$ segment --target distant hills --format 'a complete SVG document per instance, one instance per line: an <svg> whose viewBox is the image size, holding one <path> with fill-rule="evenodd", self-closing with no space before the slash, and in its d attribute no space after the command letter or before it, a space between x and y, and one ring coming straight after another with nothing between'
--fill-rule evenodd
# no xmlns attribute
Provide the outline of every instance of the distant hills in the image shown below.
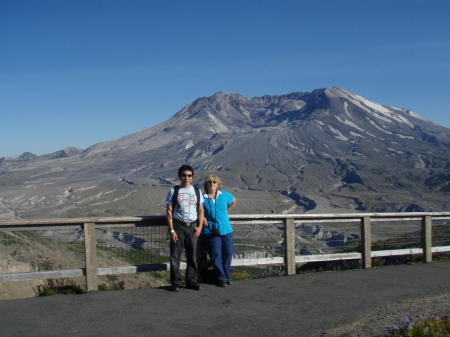
<svg viewBox="0 0 450 337"><path fill-rule="evenodd" d="M382 105L341 88L331 87L307 92L299 92L278 96L272 95L250 98L237 94L219 92L210 97L199 98L161 124L113 141L96 144L85 150L69 148L48 155L36 156L26 153L18 157L0 159L0 217L14 218L137 215L164 214L163 200L169 187L177 182L176 171L181 164L188 163L196 169L195 182L201 185L205 176L211 172L218 174L224 182L226 188L236 195L239 203L234 213L293 213L314 212L327 213L413 211L448 211L450 198L450 130L427 120L413 111Z"/></svg>
<svg viewBox="0 0 450 337"><path fill-rule="evenodd" d="M68 147L53 153L40 156L35 155L29 152L26 152L21 155L17 157L4 157L0 158L0 166L5 168L10 167L20 166L28 162L40 161L68 157L79 154L84 150L76 147Z"/></svg>

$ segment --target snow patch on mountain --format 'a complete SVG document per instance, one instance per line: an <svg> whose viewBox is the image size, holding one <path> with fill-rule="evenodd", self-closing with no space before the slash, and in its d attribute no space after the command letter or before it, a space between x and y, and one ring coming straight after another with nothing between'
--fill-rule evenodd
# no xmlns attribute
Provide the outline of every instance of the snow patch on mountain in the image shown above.
<svg viewBox="0 0 450 337"><path fill-rule="evenodd" d="M402 116L397 112L394 112L382 105L368 100L363 97L353 93L351 93L344 89L338 88L332 88L338 92L333 94L339 96L339 93L346 96L351 102L367 112L373 116L390 123L397 122L404 123L411 127L414 127L414 124L412 123L406 118ZM348 107L344 104L345 111L348 113ZM409 114L413 115L414 113ZM401 110L399 111L405 112Z"/></svg>
<svg viewBox="0 0 450 337"><path fill-rule="evenodd" d="M335 116L340 122L353 127L363 132L364 132L364 130L356 125L356 124L351 121L346 119L347 120L342 120L339 116Z"/></svg>
<svg viewBox="0 0 450 337"><path fill-rule="evenodd" d="M350 131L350 134L355 137L359 137L363 138L365 137L357 133Z"/></svg>
<svg viewBox="0 0 450 337"><path fill-rule="evenodd" d="M370 123L375 127L381 131L386 133L389 134L393 134L393 133L383 128L376 124L373 120L369 120Z"/></svg>
<svg viewBox="0 0 450 337"><path fill-rule="evenodd" d="M209 129L211 132L216 133L229 132L229 130L225 125L224 123L223 123L215 116L209 111L207 111L207 115L211 120L214 124L214 126L210 126Z"/></svg>
<svg viewBox="0 0 450 337"><path fill-rule="evenodd" d="M387 150L391 151L398 155L402 155L407 153L406 152L390 148L387 148Z"/></svg>
<svg viewBox="0 0 450 337"><path fill-rule="evenodd" d="M188 140L185 146L185 148L186 150L194 146L194 143L190 140Z"/></svg>
<svg viewBox="0 0 450 337"><path fill-rule="evenodd" d="M376 111L369 111L372 115L386 121L390 123L393 123L394 121L406 124L413 129L414 125L413 123L412 123L406 118L400 115L399 113L393 112L379 104L372 102L368 100L364 100L364 101L360 103Z"/></svg>
<svg viewBox="0 0 450 337"><path fill-rule="evenodd" d="M342 134L339 130L335 129L330 125L328 126L330 130L331 131L336 135L335 137L340 140L344 141L348 141L349 139L343 135Z"/></svg>
<svg viewBox="0 0 450 337"><path fill-rule="evenodd" d="M415 118L428 122L430 122L429 120L414 112L415 111L408 110L404 112L409 115L410 115ZM402 111L404 111L403 109Z"/></svg>
<svg viewBox="0 0 450 337"><path fill-rule="evenodd" d="M319 120L314 120L314 123L319 126L321 127L326 125L325 124L325 123Z"/></svg>
<svg viewBox="0 0 450 337"><path fill-rule="evenodd" d="M352 118L353 118L351 114L348 109L348 102L344 102L344 110L349 117Z"/></svg>
<svg viewBox="0 0 450 337"><path fill-rule="evenodd" d="M414 139L414 137L410 136L408 136L400 134L396 134L398 137L406 139Z"/></svg>

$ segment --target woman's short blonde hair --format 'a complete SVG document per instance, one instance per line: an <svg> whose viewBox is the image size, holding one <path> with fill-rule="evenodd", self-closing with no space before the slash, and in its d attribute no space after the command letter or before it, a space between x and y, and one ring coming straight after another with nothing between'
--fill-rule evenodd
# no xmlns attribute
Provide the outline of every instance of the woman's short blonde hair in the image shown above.
<svg viewBox="0 0 450 337"><path fill-rule="evenodd" d="M206 183L212 179L217 182L217 191L222 189L222 183L220 179L215 175L212 174L208 176L207 177L204 182L204 191L207 192L208 192L208 183Z"/></svg>

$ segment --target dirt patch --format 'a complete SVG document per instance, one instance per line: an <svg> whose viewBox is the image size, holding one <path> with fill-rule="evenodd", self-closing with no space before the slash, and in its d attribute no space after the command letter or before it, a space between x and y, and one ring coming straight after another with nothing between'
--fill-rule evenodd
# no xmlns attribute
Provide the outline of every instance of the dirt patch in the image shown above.
<svg viewBox="0 0 450 337"><path fill-rule="evenodd" d="M99 278L99 290L114 290L131 289L154 288L170 285L170 279L169 271L158 271L153 272L146 272L134 274L109 275L101 276Z"/></svg>

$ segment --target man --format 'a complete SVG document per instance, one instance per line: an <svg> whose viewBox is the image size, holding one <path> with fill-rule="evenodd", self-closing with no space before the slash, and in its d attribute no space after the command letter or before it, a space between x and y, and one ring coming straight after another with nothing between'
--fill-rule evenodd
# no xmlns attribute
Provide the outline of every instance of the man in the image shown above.
<svg viewBox="0 0 450 337"><path fill-rule="evenodd" d="M203 206L203 197L198 188L191 185L194 174L194 169L188 165L183 165L178 169L178 174L181 184L170 189L166 198L166 214L170 238L170 279L173 291L178 292L182 283L182 278L180 272L180 262L183 249L185 250L187 259L187 264L185 277L186 287L190 289L201 290L201 286L197 284L197 269L196 254L198 238L201 233L203 222L204 213Z"/></svg>

